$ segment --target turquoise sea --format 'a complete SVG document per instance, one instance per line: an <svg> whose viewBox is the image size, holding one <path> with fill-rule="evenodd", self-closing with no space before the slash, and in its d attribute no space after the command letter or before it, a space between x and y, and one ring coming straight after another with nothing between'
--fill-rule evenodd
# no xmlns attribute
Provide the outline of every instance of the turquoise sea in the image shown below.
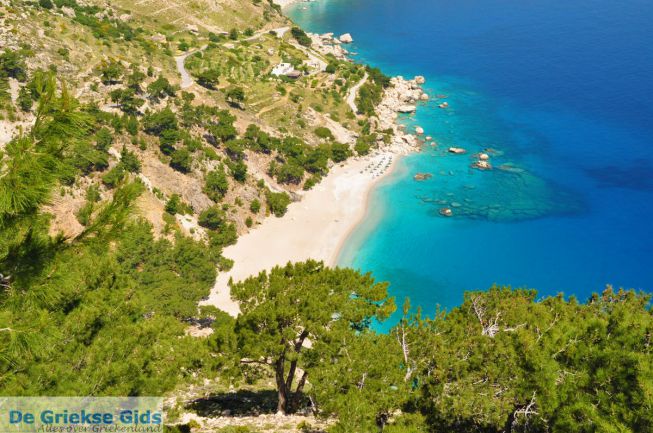
<svg viewBox="0 0 653 433"><path fill-rule="evenodd" d="M431 314L438 305L448 309L461 303L464 291L490 288L492 284L534 288L543 296L561 292L584 300L607 285L653 291L653 27L653 1L558 0L319 0L292 6L286 13L310 32L352 33L354 60L381 67L388 75L426 76L426 93L446 96L450 109L440 109L436 98L419 108L417 115L402 118L409 129L419 125L439 143L402 160L397 171L373 190L368 218L354 231L341 253L338 263L372 272L377 279L389 281L400 305L405 296ZM471 155L488 148L494 170L482 172L471 168ZM447 155L449 145L468 149L468 155ZM415 172L433 173L433 178L422 182L412 180ZM439 208L452 207L454 217L440 217Z"/></svg>

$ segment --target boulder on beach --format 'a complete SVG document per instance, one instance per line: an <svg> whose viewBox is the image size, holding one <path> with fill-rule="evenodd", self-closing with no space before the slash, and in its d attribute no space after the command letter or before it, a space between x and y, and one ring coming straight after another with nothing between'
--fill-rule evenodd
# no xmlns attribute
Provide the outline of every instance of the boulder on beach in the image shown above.
<svg viewBox="0 0 653 433"><path fill-rule="evenodd" d="M415 129L416 134L420 135L424 134L424 129L422 127L418 126Z"/></svg>
<svg viewBox="0 0 653 433"><path fill-rule="evenodd" d="M449 147L448 150L449 153L458 154L462 154L466 153L466 150L464 148L454 147Z"/></svg>
<svg viewBox="0 0 653 433"><path fill-rule="evenodd" d="M419 75L414 78L414 79L417 84L424 84L425 82L425 77L420 75Z"/></svg>
<svg viewBox="0 0 653 433"><path fill-rule="evenodd" d="M345 33L339 37L340 42L345 43L352 43L353 41L351 34L347 33Z"/></svg>
<svg viewBox="0 0 653 433"><path fill-rule="evenodd" d="M397 110L398 111L401 113L412 113L416 111L416 106L412 105L401 105L403 106L399 106Z"/></svg>

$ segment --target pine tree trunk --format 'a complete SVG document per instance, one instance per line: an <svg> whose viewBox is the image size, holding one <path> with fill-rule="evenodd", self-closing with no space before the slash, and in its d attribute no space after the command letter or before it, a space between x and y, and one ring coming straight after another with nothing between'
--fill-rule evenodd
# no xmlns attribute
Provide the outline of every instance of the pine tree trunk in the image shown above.
<svg viewBox="0 0 653 433"><path fill-rule="evenodd" d="M275 371L276 381L278 392L278 397L277 414L287 415L288 395L286 384L284 378L284 366L283 357L276 362Z"/></svg>

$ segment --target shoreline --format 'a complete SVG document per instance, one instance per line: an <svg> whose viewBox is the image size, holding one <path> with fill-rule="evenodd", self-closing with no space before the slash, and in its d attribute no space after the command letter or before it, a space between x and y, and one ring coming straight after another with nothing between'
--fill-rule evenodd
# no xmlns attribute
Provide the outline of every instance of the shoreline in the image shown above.
<svg viewBox="0 0 653 433"><path fill-rule="evenodd" d="M212 305L235 317L240 313L239 305L230 296L230 281L239 282L275 267L311 259L322 261L329 266L334 266L347 240L368 214L371 192L378 183L393 173L401 156L418 151L420 143L417 136L406 132L398 120L398 114L405 111L408 103L410 111L414 111L418 102L424 94L420 86L425 80L419 76L410 81L397 76L391 79L392 86L386 89L383 99L377 108L377 130L393 129L393 139L388 145L379 141L380 146L369 155L362 157L353 157L331 169L324 179L311 190L300 193L301 199L290 204L285 215L279 218L270 216L251 231L239 237L237 243L224 249L223 256L234 261L233 268L226 272L219 272L209 297L199 305Z"/></svg>
<svg viewBox="0 0 653 433"><path fill-rule="evenodd" d="M353 158L333 168L322 182L309 191L303 193L301 200L290 204L286 214L279 218L271 216L251 231L239 237L237 243L224 249L224 256L235 261L231 270L219 273L211 293L200 305L213 305L235 317L240 311L236 302L231 299L229 281L237 282L277 266L282 266L289 262L296 262L311 259L322 261L329 266L335 266L337 258L345 243L355 229L364 219L368 211L371 192L378 183L389 176L396 169L397 160L408 152L398 149L382 149L364 157ZM365 167L387 164L389 164L383 172L374 175Z"/></svg>
<svg viewBox="0 0 653 433"><path fill-rule="evenodd" d="M411 113L415 111L419 102L429 99L420 86L424 83L424 77L417 76L410 81L398 76L391 79L391 86L385 89L382 101L376 108L376 131L393 130L391 143L384 143L381 135L377 139L377 147L371 154L361 157L353 157L333 167L320 183L311 190L299 193L301 199L290 204L284 217L268 216L262 223L238 238L237 243L224 249L223 256L234 261L233 268L226 272L219 272L209 297L199 305L212 305L236 317L240 312L239 305L230 297L230 282L239 282L275 267L311 259L322 261L328 266L335 266L346 242L369 213L371 192L378 183L393 173L400 157L419 150L420 142L415 134L408 133L398 119L399 113ZM274 0L276 4L286 7L299 0ZM310 35L316 40L320 40L319 35Z"/></svg>

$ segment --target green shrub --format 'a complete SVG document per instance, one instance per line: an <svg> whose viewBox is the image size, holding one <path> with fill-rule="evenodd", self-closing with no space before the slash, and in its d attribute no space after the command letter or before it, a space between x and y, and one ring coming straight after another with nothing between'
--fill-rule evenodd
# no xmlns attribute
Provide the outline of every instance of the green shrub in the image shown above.
<svg viewBox="0 0 653 433"><path fill-rule="evenodd" d="M222 227L225 223L225 212L220 208L216 205L214 205L201 212L198 219L198 222L200 226L207 228L211 230L216 230Z"/></svg>
<svg viewBox="0 0 653 433"><path fill-rule="evenodd" d="M6 49L0 56L0 78L10 77L22 82L27 81L27 68L24 59L25 55L19 50L13 51Z"/></svg>
<svg viewBox="0 0 653 433"><path fill-rule="evenodd" d="M311 45L311 38L300 28L295 26L291 30L291 34L299 44L306 47L310 47Z"/></svg>
<svg viewBox="0 0 653 433"><path fill-rule="evenodd" d="M124 145L121 152L121 163L127 171L132 173L136 173L140 172L141 164L138 158L135 153L127 150Z"/></svg>
<svg viewBox="0 0 653 433"><path fill-rule="evenodd" d="M102 181L107 187L112 188L116 187L124 178L126 173L124 168L122 164L118 164L113 168L109 172L102 176Z"/></svg>
<svg viewBox="0 0 653 433"><path fill-rule="evenodd" d="M229 183L223 166L221 165L220 167L208 173L205 178L205 184L203 190L208 197L217 202L221 200L228 191Z"/></svg>
<svg viewBox="0 0 653 433"><path fill-rule="evenodd" d="M276 193L268 190L266 193L266 197L267 205L271 213L278 217L285 215L287 208L291 201L290 197L287 193L283 192Z"/></svg>
<svg viewBox="0 0 653 433"><path fill-rule="evenodd" d="M195 74L195 77L198 84L203 87L210 89L214 89L219 83L219 78L220 74L217 69L208 69Z"/></svg>
<svg viewBox="0 0 653 433"><path fill-rule="evenodd" d="M156 100L164 98L168 96L173 97L175 94L175 89L170 83L167 78L163 77L158 78L147 86L147 91L151 98L153 98Z"/></svg>
<svg viewBox="0 0 653 433"><path fill-rule="evenodd" d="M338 163L344 161L352 155L349 145L341 143L335 143L331 144L331 157L334 162Z"/></svg>
<svg viewBox="0 0 653 433"><path fill-rule="evenodd" d="M261 204L259 200L255 198L250 204L250 211L255 214L256 214L260 211L261 205Z"/></svg>
<svg viewBox="0 0 653 433"><path fill-rule="evenodd" d="M190 153L186 148L174 150L171 156L170 166L176 170L185 173L189 172L191 170L192 162L192 157Z"/></svg>
<svg viewBox="0 0 653 433"><path fill-rule="evenodd" d="M168 200L165 205L165 211L172 215L174 215L178 213L180 208L181 203L181 199L179 195L175 193L176 194L172 194Z"/></svg>
<svg viewBox="0 0 653 433"><path fill-rule="evenodd" d="M329 128L321 126L316 128L315 128L314 132L317 137L323 139L333 140L336 137L334 137L332 132Z"/></svg>

